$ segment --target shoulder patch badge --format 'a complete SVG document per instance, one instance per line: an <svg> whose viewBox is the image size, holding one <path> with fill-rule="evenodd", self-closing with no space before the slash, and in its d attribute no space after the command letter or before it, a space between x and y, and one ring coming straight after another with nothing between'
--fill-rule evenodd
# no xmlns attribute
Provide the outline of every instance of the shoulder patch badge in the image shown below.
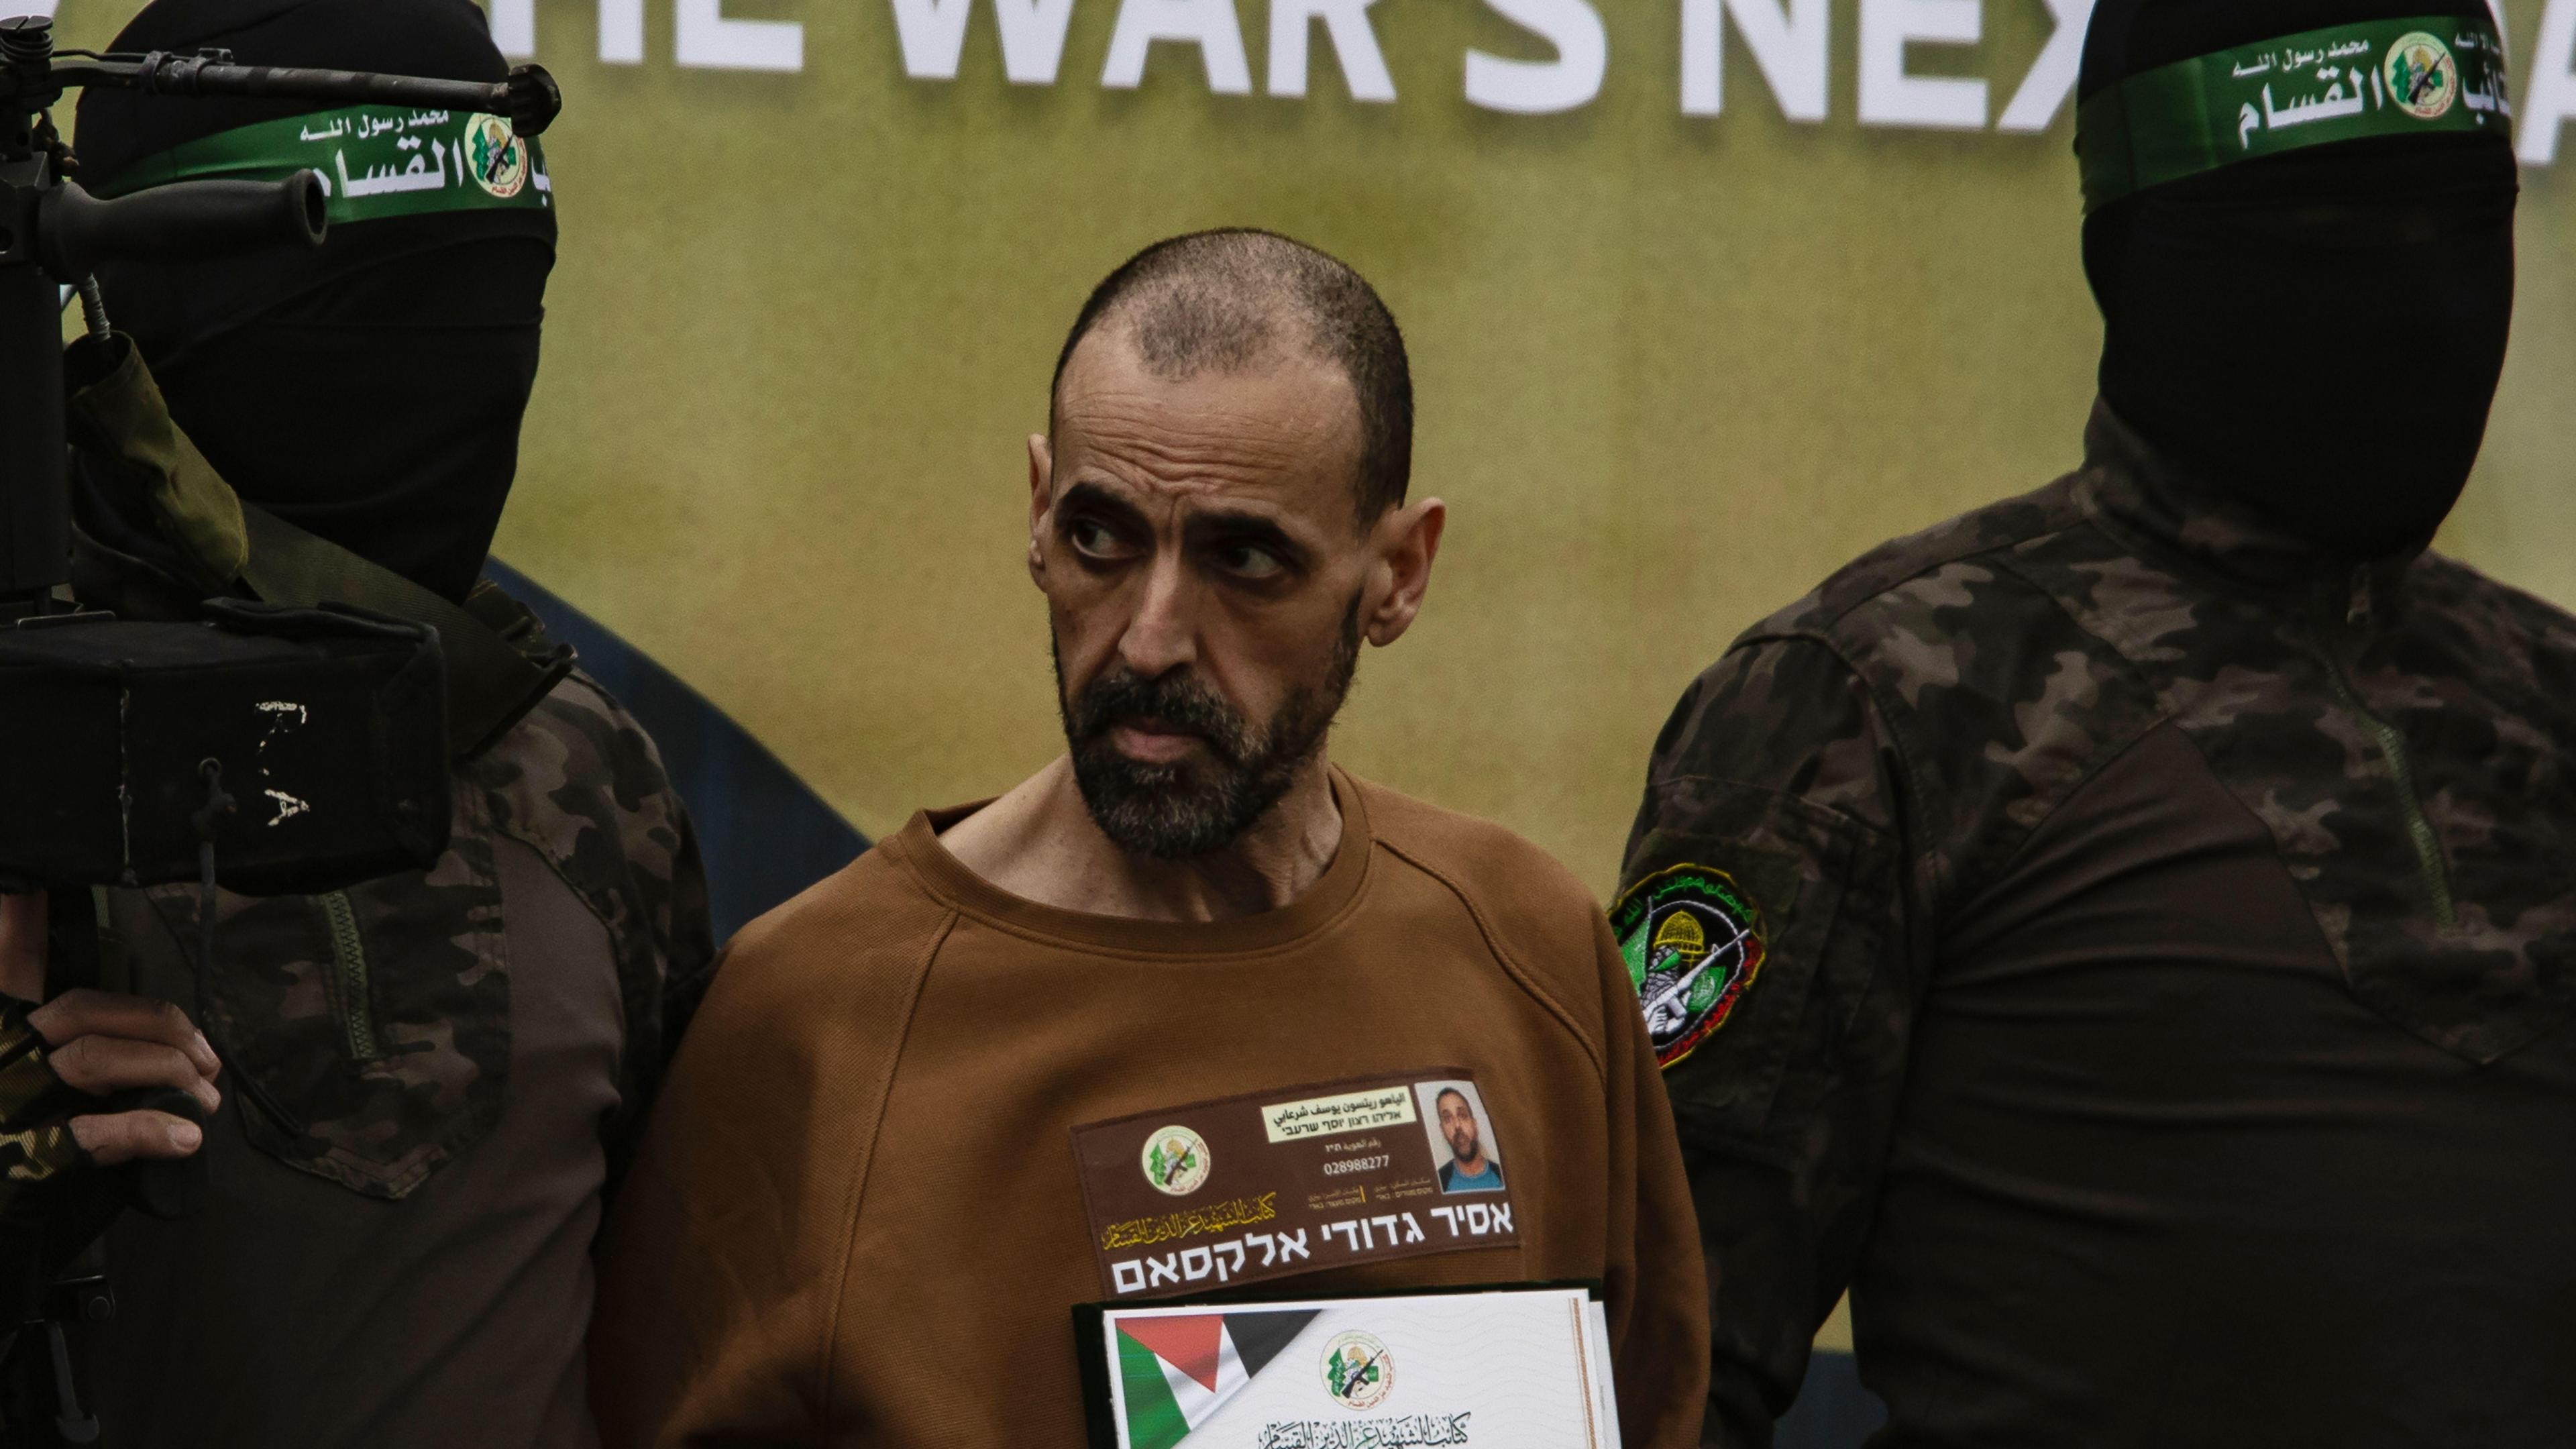
<svg viewBox="0 0 2576 1449"><path fill-rule="evenodd" d="M1765 945L1760 916L1745 893L1725 871L1687 863L1646 877L1628 890L1610 910L1609 919L1636 989L1660 1067L1675 1066L1725 1023L1764 963Z"/></svg>

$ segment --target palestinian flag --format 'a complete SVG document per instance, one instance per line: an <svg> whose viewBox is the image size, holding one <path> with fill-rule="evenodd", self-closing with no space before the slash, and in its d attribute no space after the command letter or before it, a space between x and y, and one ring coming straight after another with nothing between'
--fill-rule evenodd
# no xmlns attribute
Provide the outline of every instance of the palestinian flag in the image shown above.
<svg viewBox="0 0 2576 1449"><path fill-rule="evenodd" d="M1320 1311L1311 1309L1128 1317L1114 1320L1127 1427L1126 1449L1167 1449L1183 1440L1247 1385Z"/></svg>

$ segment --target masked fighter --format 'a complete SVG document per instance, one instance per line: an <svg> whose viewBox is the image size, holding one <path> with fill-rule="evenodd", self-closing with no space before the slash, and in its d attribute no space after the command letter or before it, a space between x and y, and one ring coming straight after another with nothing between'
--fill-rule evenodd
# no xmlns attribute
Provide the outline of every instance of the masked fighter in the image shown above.
<svg viewBox="0 0 2576 1449"><path fill-rule="evenodd" d="M1328 763L1325 735L1350 685L1362 642L1394 644L1421 609L1446 510L1436 498L1407 502L1412 398L1401 337L1373 289L1341 262L1271 234L1220 231L1158 243L1111 274L1081 311L1061 355L1048 432L1029 439L1027 566L1047 604L1069 752L995 801L923 813L837 876L744 931L682 1052L613 1228L594 1358L595 1397L612 1444L999 1445L1076 1449L1087 1441L1068 1307L1126 1291L1101 1255L1126 1229L1085 1231L1087 1201L1140 1188L1153 1215L1276 1194L1254 1217L1307 1211L1259 1126L1215 1143L1177 1133L1196 1103L1445 1062L1481 1083L1488 1118L1515 1143L1516 1246L1389 1237L1383 1260L1340 1267L1331 1246L1270 1287L1289 1298L1343 1289L1575 1278L1604 1280L1627 1444L1653 1449L1696 1443L1705 1368L1705 1304L1671 1130L1628 980L1584 888L1525 841L1357 780ZM1362 1164L1414 1152L1417 1217L1437 1200L1429 1146L1418 1124L1342 1136ZM1137 1131L1088 1175L1074 1129L1133 1116Z"/></svg>
<svg viewBox="0 0 2576 1449"><path fill-rule="evenodd" d="M1875 551L1747 634L1685 693L1658 741L1613 923L1641 966L1676 910L1699 916L1702 939L1751 942L1660 1036L1714 1284L1713 1426L1725 1445L1761 1445L1799 1388L1811 1337L1848 1284L1860 1370L1893 1414L1883 1445L2560 1445L2576 1420L2576 1238L2563 1224L2576 1167L2576 620L2425 548L2469 476L2506 349L2516 193L2499 40L2486 5L2415 0L2105 0L2091 21L2080 81L2085 266L2107 325L2081 471Z"/></svg>
<svg viewBox="0 0 2576 1449"><path fill-rule="evenodd" d="M110 315L131 341L93 339L74 351L78 397L114 393L130 418L152 394L132 364L148 361L185 436L83 426L83 596L138 614L221 591L291 603L350 602L436 624L448 673L454 839L440 863L316 898L218 896L215 958L201 967L196 889L109 892L104 973L133 990L131 1022L167 1024L143 1006L176 1002L206 1035L176 1043L220 1064L220 1107L201 1134L212 1200L178 1222L127 1214L104 1239L114 1320L76 1327L86 1402L43 1409L121 1449L154 1446L590 1444L580 1347L590 1311L591 1247L613 1148L641 1113L711 953L694 844L649 739L480 572L513 476L556 226L539 156L494 117L90 92L75 132L86 185L111 195L195 175L275 176L310 162L310 132L408 184L335 199L330 237L321 250L103 274ZM498 80L505 69L478 10L463 0L158 0L117 38L118 50L230 48L244 61Z"/></svg>

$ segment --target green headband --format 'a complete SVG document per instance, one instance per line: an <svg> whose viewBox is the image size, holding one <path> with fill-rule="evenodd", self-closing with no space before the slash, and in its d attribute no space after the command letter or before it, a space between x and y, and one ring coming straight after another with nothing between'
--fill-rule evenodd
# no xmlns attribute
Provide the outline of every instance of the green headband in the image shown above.
<svg viewBox="0 0 2576 1449"><path fill-rule="evenodd" d="M331 224L463 209L551 208L551 182L536 139L516 137L508 121L496 115L364 105L255 124L207 136L139 161L113 176L98 194L112 197L180 181L215 178L276 180L308 167L322 176Z"/></svg>
<svg viewBox="0 0 2576 1449"><path fill-rule="evenodd" d="M2076 144L2087 213L2138 190L2241 161L2315 145L2372 137L2436 132L2508 134L2510 118L2504 48L2491 22L2456 16L2425 16L2323 28L2187 60L2135 75L2092 96L2079 109Z"/></svg>

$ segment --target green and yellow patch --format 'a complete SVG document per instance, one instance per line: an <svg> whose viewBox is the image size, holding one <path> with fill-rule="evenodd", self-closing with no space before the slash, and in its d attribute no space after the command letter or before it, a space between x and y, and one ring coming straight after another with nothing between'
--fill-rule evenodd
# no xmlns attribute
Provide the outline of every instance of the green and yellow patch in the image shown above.
<svg viewBox="0 0 2576 1449"><path fill-rule="evenodd" d="M1740 999L1756 978L1766 955L1760 915L1748 896L1724 870L1686 863L1648 876L1627 890L1611 909L1610 920L1638 995L1659 1065L1668 1069L1684 1059L1728 1020Z"/></svg>

